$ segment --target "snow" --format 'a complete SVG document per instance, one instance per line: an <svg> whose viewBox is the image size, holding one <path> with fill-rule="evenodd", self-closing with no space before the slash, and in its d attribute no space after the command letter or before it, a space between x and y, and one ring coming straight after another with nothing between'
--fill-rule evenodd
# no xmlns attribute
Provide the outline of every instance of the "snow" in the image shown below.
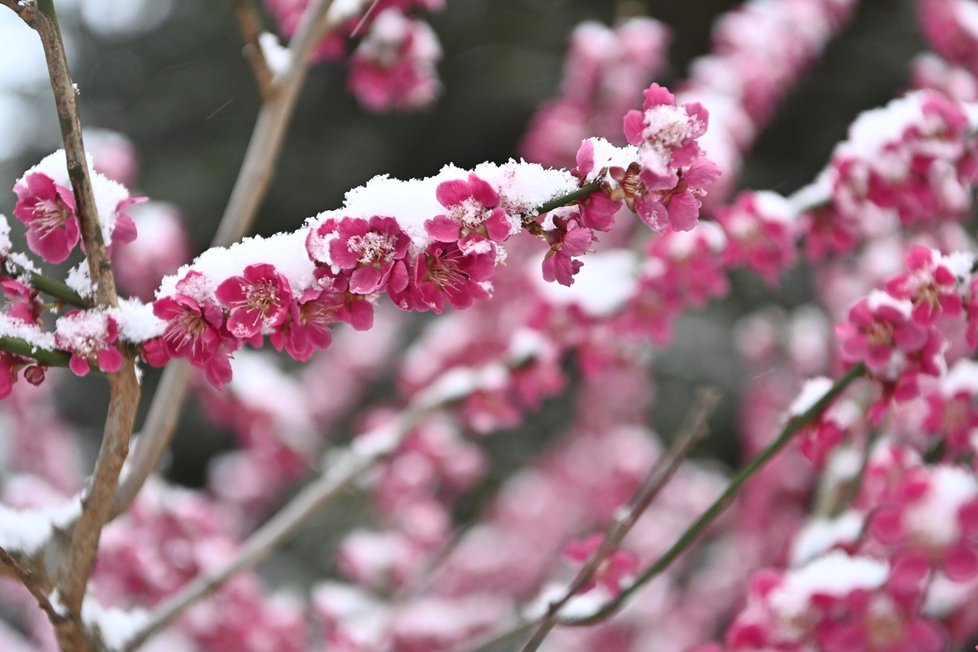
<svg viewBox="0 0 978 652"><path fill-rule="evenodd" d="M858 539L865 521L865 516L853 510L841 514L834 518L817 518L809 521L796 536L792 544L790 557L792 565L800 565L815 557L824 553L836 545L854 542Z"/></svg>
<svg viewBox="0 0 978 652"><path fill-rule="evenodd" d="M638 160L638 148L633 146L618 147L603 138L593 137L588 139L593 145L593 153L594 167L584 179L589 182L594 181L602 170L613 167L627 168L630 164Z"/></svg>
<svg viewBox="0 0 978 652"><path fill-rule="evenodd" d="M11 317L5 313L0 313L0 337L10 337L24 340L30 344L36 349L53 350L55 347L55 339L53 334L42 331L39 327Z"/></svg>
<svg viewBox="0 0 978 652"><path fill-rule="evenodd" d="M86 597L82 607L82 620L90 627L97 630L103 642L109 650L122 650L128 641L144 627L149 621L148 613L144 610L138 608L128 612L114 607L104 607L91 597Z"/></svg>
<svg viewBox="0 0 978 652"><path fill-rule="evenodd" d="M66 285L83 298L91 298L94 294L94 287L90 278L87 260L83 260L76 265L70 268L65 280Z"/></svg>
<svg viewBox="0 0 978 652"><path fill-rule="evenodd" d="M42 509L15 510L0 504L0 546L9 553L23 553L30 555L38 551L51 536L54 528L64 528L81 514L81 501L76 497L62 504Z"/></svg>
<svg viewBox="0 0 978 652"><path fill-rule="evenodd" d="M589 315L595 317L606 317L620 309L635 292L639 261L631 251L619 249L589 255L586 262L574 279L574 284L570 286L544 282L534 267L531 276L542 298L554 305L576 305Z"/></svg>
<svg viewBox="0 0 978 652"><path fill-rule="evenodd" d="M944 377L940 380L942 393L946 397L952 397L959 393L965 393L973 396L978 394L978 362L967 359L961 359L955 363Z"/></svg>
<svg viewBox="0 0 978 652"><path fill-rule="evenodd" d="M931 474L929 491L922 499L913 503L904 514L904 523L906 528L917 534L919 539L924 540L937 547L942 547L953 543L960 534L958 511L962 505L978 496L978 481L968 472L959 467L940 466L935 468Z"/></svg>
<svg viewBox="0 0 978 652"><path fill-rule="evenodd" d="M790 570L786 573L780 586L772 590L769 596L770 604L786 621L802 616L813 594L837 597L844 597L854 590L861 589L873 590L878 588L886 581L889 571L888 565L882 561L866 557L851 557L842 551L834 551L808 562L805 566Z"/></svg>
<svg viewBox="0 0 978 652"><path fill-rule="evenodd" d="M876 289L870 292L867 298L868 305L871 310L875 311L885 306L890 307L896 310L907 319L911 317L913 306L911 301L906 299L897 299L885 291Z"/></svg>
<svg viewBox="0 0 978 652"><path fill-rule="evenodd" d="M262 32L259 36L259 45L262 51L263 56L271 72L276 76L282 76L288 71L292 63L292 54L290 50L282 45L276 35L268 32Z"/></svg>
<svg viewBox="0 0 978 652"><path fill-rule="evenodd" d="M217 286L228 278L241 275L247 266L260 263L272 264L276 270L287 278L294 295L301 294L302 290L314 284L314 265L308 258L305 247L305 230L267 236L247 238L227 248L217 247L205 251L191 263L183 266L174 274L164 278L156 296L160 298L177 293L176 284L191 271L199 271L204 277L194 291L194 298L216 300L214 293Z"/></svg>
<svg viewBox="0 0 978 652"><path fill-rule="evenodd" d="M0 255L5 255L9 253L12 248L12 244L9 238L10 230L10 226L6 216L0 212Z"/></svg>
<svg viewBox="0 0 978 652"><path fill-rule="evenodd" d="M873 161L887 143L901 140L905 130L908 126L922 122L924 118L922 103L923 93L910 93L903 97L891 101L886 106L861 113L850 126L847 140L836 146L833 157L841 156L852 157Z"/></svg>
<svg viewBox="0 0 978 652"><path fill-rule="evenodd" d="M167 323L154 316L152 309L152 304L144 304L137 299L120 299L118 308L111 308L107 311L117 322L120 337L127 341L135 343L142 342L162 335Z"/></svg>
<svg viewBox="0 0 978 652"><path fill-rule="evenodd" d="M780 194L770 191L758 191L753 194L754 201L761 216L777 222L790 222L796 215L795 208L789 201Z"/></svg>
<svg viewBox="0 0 978 652"><path fill-rule="evenodd" d="M333 0L327 12L326 19L330 25L337 25L359 15L362 11L368 0Z"/></svg>
<svg viewBox="0 0 978 652"><path fill-rule="evenodd" d="M802 415L822 399L831 388L833 384L832 379L825 377L818 377L807 380L804 384L798 395L788 408L788 415L793 417Z"/></svg>

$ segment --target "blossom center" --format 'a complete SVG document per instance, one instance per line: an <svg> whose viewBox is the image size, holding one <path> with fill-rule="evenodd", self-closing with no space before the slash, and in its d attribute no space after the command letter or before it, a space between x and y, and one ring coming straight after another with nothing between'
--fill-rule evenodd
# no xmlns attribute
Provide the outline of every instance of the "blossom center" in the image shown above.
<svg viewBox="0 0 978 652"><path fill-rule="evenodd" d="M358 263L366 265L371 265L389 262L394 257L395 249L394 238L390 235L374 232L370 232L363 235L356 235L349 238L347 244L349 250L358 256Z"/></svg>
<svg viewBox="0 0 978 652"><path fill-rule="evenodd" d="M68 216L69 212L63 202L58 198L52 199L42 199L37 201L32 210L34 217L32 226L43 234L47 234L54 230L63 226Z"/></svg>

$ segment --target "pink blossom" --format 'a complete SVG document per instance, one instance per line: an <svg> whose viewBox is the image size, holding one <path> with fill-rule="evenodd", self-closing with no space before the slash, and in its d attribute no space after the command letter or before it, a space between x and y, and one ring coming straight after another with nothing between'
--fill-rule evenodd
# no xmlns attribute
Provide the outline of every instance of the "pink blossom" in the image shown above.
<svg viewBox="0 0 978 652"><path fill-rule="evenodd" d="M544 232L545 236L550 244L550 248L543 260L542 271L544 280L551 282L556 280L560 284L568 286L573 283L573 277L579 270L584 263L574 258L582 256L588 251L593 240L593 235L590 229L584 227L574 218L553 217L554 230Z"/></svg>
<svg viewBox="0 0 978 652"><path fill-rule="evenodd" d="M19 199L12 213L28 227L27 241L30 248L48 262L59 263L67 259L73 249L79 241L80 235L78 219L75 213L74 199L70 189L57 185L50 177L40 172L27 175L14 189Z"/></svg>
<svg viewBox="0 0 978 652"><path fill-rule="evenodd" d="M436 198L449 212L445 215L439 215L425 222L425 228L429 235L438 241L450 243L462 239L460 246L465 250L473 239L486 238L495 242L503 242L510 236L512 228L500 203L498 194L489 184L471 172L467 180L451 180L440 183L436 190Z"/></svg>
<svg viewBox="0 0 978 652"><path fill-rule="evenodd" d="M473 250L467 254L462 252L458 244L434 242L416 258L413 280L402 292L390 292L391 300L404 310L431 310L440 314L444 309L445 301L457 309L467 308L474 300L489 298L492 286L488 283L495 267L495 247L490 244L487 251L481 252Z"/></svg>
<svg viewBox="0 0 978 652"><path fill-rule="evenodd" d="M239 345L238 340L225 330L222 311L219 306L209 301L195 299L194 286L204 278L199 272L192 271L176 285L176 294L158 299L153 304L154 315L168 323L160 339L161 345L146 343L143 351L148 354L147 361L157 366L168 358L187 358L195 366L205 369L208 378L213 385L220 386L231 379L229 356Z"/></svg>
<svg viewBox="0 0 978 652"><path fill-rule="evenodd" d="M116 372L122 367L123 357L114 344L118 337L118 327L114 318L101 312L87 311L72 311L59 318L56 325L55 340L58 347L72 353L69 364L72 371L79 376L86 376L90 369L90 363L94 360L99 369L107 373Z"/></svg>
<svg viewBox="0 0 978 652"><path fill-rule="evenodd" d="M701 152L696 140L706 132L708 121L707 111L698 103L694 102L677 105L674 95L654 82L644 93L643 111L631 110L624 117L624 135L630 144L640 146L640 159L643 167L658 180L673 176L673 169L691 165Z"/></svg>
<svg viewBox="0 0 978 652"><path fill-rule="evenodd" d="M675 186L654 192L648 191L635 202L637 213L649 227L658 232L668 227L674 230L687 231L692 229L697 223L702 202L701 198L706 195L706 188L720 177L721 169L709 159L701 158L694 161L688 168L677 170ZM641 177L649 190L656 179L644 170Z"/></svg>
<svg viewBox="0 0 978 652"><path fill-rule="evenodd" d="M272 332L269 339L276 350L285 350L294 360L307 361L316 351L328 348L332 340L330 325L339 320L334 302L329 299L329 295L315 290L308 290L301 299L291 303L289 317L279 328Z"/></svg>
<svg viewBox="0 0 978 652"><path fill-rule="evenodd" d="M408 272L404 261L410 240L401 229L394 218L375 216L368 220L349 218L338 220L330 219L308 234L307 249L312 260L321 264L330 263L349 275L349 290L354 293L366 295L384 291L390 284L395 291L403 289L408 280ZM328 242L328 262L322 250L322 244Z"/></svg>
<svg viewBox="0 0 978 652"><path fill-rule="evenodd" d="M962 299L958 291L956 279L939 253L927 247L917 245L909 251L906 258L907 272L888 281L886 285L887 293L899 299L909 299L913 305L912 317L915 323L922 327L932 326L941 313L954 318L962 313Z"/></svg>
<svg viewBox="0 0 978 652"><path fill-rule="evenodd" d="M292 300L291 290L287 279L270 264L254 264L246 267L242 276L234 276L223 281L216 289L215 295L222 304L230 309L227 324L227 328L234 337L245 340L253 338L265 329L270 329L281 325L287 317Z"/></svg>
<svg viewBox="0 0 978 652"><path fill-rule="evenodd" d="M416 109L430 104L438 94L440 87L435 66L441 55L441 47L433 30L424 21L408 19L397 9L388 9L379 12L371 24L367 35L350 58L349 88L365 108L376 111Z"/></svg>

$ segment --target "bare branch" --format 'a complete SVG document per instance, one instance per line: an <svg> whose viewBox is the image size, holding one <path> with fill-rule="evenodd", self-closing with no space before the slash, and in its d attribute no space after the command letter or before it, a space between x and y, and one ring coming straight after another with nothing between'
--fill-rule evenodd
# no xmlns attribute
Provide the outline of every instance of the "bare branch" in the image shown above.
<svg viewBox="0 0 978 652"><path fill-rule="evenodd" d="M362 436L346 451L336 457L333 466L298 494L281 510L248 538L235 559L213 574L196 579L151 612L147 625L130 639L124 652L135 650L191 606L214 592L226 581L242 570L253 567L269 556L283 542L293 535L307 520L394 452L399 444L421 419L443 403L422 403L402 412L396 423L384 426L381 431Z"/></svg>
<svg viewBox="0 0 978 652"><path fill-rule="evenodd" d="M192 369L188 361L180 359L170 362L164 371L143 425L142 434L134 443L135 450L115 496L110 518L115 518L128 510L145 481L154 470L167 447L175 430L180 414L180 407L187 396Z"/></svg>
<svg viewBox="0 0 978 652"><path fill-rule="evenodd" d="M713 389L704 389L699 392L694 406L667 454L658 460L639 489L608 529L601 544L585 563L562 596L550 603L544 616L539 620L535 631L523 647L521 652L534 652L557 623L560 611L575 595L591 582L599 568L618 547L637 521L695 447L708 433L707 422L719 401L720 395Z"/></svg>
<svg viewBox="0 0 978 652"><path fill-rule="evenodd" d="M275 85L271 99L263 104L235 185L214 239L212 246L228 246L243 237L249 230L270 184L288 125L305 78L310 54L321 36L334 27L324 20L333 0L314 0L307 8L290 48L292 67ZM166 368L149 410L150 417L145 425L128 472L116 497L112 516L116 516L127 509L148 477L157 466L173 435L190 378L189 365L183 360L171 362Z"/></svg>
<svg viewBox="0 0 978 652"><path fill-rule="evenodd" d="M127 455L139 394L132 353L126 352L121 370L109 376L110 400L103 438L89 490L83 500L81 516L74 527L69 551L61 569L58 585L71 625L64 628L57 627L59 637L75 639L81 629L80 613L87 583L94 562L103 525L107 520L123 463ZM38 33L43 46L61 129L68 170L80 223L90 275L96 285L95 300L99 306L117 306L115 281L104 243L85 153L76 95L77 90L71 79L53 0L39 0L36 11L25 11L22 15Z"/></svg>
<svg viewBox="0 0 978 652"><path fill-rule="evenodd" d="M263 103L270 101L273 90L273 74L264 55L259 38L262 30L260 19L256 12L251 0L235 0L234 7L234 12L245 43L245 55L253 71Z"/></svg>
<svg viewBox="0 0 978 652"><path fill-rule="evenodd" d="M773 458L800 432L807 426L813 423L850 384L866 373L865 364L860 362L852 366L827 390L825 394L802 413L792 416L784 425L776 438L735 473L722 493L678 538L668 550L636 578L634 582L592 614L578 618L560 619L557 624L564 626L584 626L591 625L606 619L618 611L634 593L668 568L674 560L693 546L702 534L731 504L744 484Z"/></svg>

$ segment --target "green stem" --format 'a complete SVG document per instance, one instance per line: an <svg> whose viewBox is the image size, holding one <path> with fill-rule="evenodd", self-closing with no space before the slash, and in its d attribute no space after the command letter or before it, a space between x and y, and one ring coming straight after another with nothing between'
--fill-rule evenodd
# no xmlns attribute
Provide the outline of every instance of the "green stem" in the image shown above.
<svg viewBox="0 0 978 652"><path fill-rule="evenodd" d="M50 366L67 367L71 356L63 351L43 349L25 340L14 337L0 336L0 350L6 351L21 356L32 358L46 365Z"/></svg>
<svg viewBox="0 0 978 652"><path fill-rule="evenodd" d="M539 206L535 212L539 215L560 207L570 204L581 198L588 196L601 188L601 182L591 182L570 193L555 198Z"/></svg>
<svg viewBox="0 0 978 652"><path fill-rule="evenodd" d="M64 283L29 270L7 258L4 265L10 276L16 279L27 279L27 284L40 292L55 298L66 304L82 308L88 307L86 301L76 292Z"/></svg>
<svg viewBox="0 0 978 652"><path fill-rule="evenodd" d="M705 529L715 521L733 501L741 486L786 446L797 433L810 424L828 407L830 403L854 381L865 373L864 363L857 363L848 369L819 400L804 412L789 419L775 440L734 474L725 490L706 511L702 513L661 557L637 577L635 581L597 611L587 616L562 620L560 624L566 626L581 626L594 624L603 620L617 611L629 597L666 569L678 557L692 546Z"/></svg>

